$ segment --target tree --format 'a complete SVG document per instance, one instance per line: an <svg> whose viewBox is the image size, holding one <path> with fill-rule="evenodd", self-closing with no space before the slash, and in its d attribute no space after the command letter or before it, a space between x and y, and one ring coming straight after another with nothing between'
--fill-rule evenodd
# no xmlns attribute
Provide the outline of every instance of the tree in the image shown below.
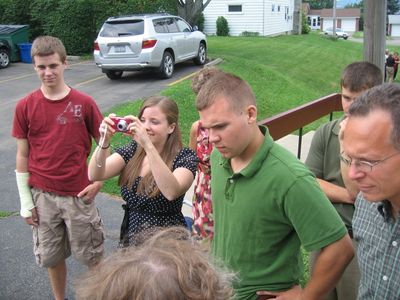
<svg viewBox="0 0 400 300"><path fill-rule="evenodd" d="M206 0L204 4L202 0L177 0L178 11L178 15L185 19L191 26L195 25L200 15L207 6L211 1L212 0Z"/></svg>
<svg viewBox="0 0 400 300"><path fill-rule="evenodd" d="M395 14L399 12L400 8L400 4L398 0L387 0L387 14ZM364 6L364 0L361 0L357 3L349 4L344 7L346 8L361 8L361 10Z"/></svg>
<svg viewBox="0 0 400 300"><path fill-rule="evenodd" d="M343 7L345 8L361 8L361 10L364 6L364 1L362 0L358 1L360 2L348 4Z"/></svg>
<svg viewBox="0 0 400 300"><path fill-rule="evenodd" d="M311 9L315 9L332 8L333 6L333 0L310 0L308 1Z"/></svg>
<svg viewBox="0 0 400 300"><path fill-rule="evenodd" d="M399 12L400 8L400 6L398 0L387 0L387 14L395 14Z"/></svg>

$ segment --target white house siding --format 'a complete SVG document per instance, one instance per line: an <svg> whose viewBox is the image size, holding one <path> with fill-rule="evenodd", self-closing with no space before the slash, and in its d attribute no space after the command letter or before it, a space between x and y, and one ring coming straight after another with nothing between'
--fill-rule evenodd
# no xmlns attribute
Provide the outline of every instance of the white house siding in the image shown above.
<svg viewBox="0 0 400 300"><path fill-rule="evenodd" d="M343 31L348 32L355 32L356 30L356 19L354 18L341 18L341 25L340 27ZM324 29L328 28L332 28L333 24L333 18L324 18L323 21L323 27ZM337 23L338 25L338 21L337 19Z"/></svg>
<svg viewBox="0 0 400 300"><path fill-rule="evenodd" d="M261 35L273 35L292 31L293 27L293 14L294 0L277 0L273 1L267 0L245 0L241 1L223 0L212 0L203 12L205 17L204 32L211 35L216 34L216 21L219 16L222 16L226 18L228 22L230 36L237 36L246 31L253 32L257 32ZM228 12L228 5L242 5L242 12ZM289 12L285 21L285 7L288 7ZM272 13L272 5L274 5L275 11ZM280 10L278 13L278 6L280 6Z"/></svg>

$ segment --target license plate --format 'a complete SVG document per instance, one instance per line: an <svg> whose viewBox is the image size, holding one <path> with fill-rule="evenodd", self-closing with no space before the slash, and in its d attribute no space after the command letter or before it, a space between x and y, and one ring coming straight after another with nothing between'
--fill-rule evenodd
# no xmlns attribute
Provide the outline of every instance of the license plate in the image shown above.
<svg viewBox="0 0 400 300"><path fill-rule="evenodd" d="M122 53L126 51L125 46L117 45L118 46L114 46L115 52L118 53Z"/></svg>

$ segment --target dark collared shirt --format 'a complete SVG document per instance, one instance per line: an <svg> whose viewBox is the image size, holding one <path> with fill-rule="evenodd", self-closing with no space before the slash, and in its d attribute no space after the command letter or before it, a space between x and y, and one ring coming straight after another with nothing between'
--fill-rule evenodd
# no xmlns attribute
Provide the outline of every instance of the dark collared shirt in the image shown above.
<svg viewBox="0 0 400 300"><path fill-rule="evenodd" d="M353 225L354 237L359 244L357 252L361 276L358 299L361 300L392 300L400 299L400 220L399 215L395 220L392 215L390 203L386 200L381 202L369 202L363 198L361 192L357 198L355 205L355 213L353 219Z"/></svg>

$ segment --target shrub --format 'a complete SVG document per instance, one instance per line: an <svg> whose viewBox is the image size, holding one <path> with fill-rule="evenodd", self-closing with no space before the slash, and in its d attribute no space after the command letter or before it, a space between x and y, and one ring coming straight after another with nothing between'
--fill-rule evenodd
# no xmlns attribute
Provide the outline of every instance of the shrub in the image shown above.
<svg viewBox="0 0 400 300"><path fill-rule="evenodd" d="M197 20L196 24L198 28L200 31L204 31L204 24L205 20L204 15L203 13L200 13L197 19Z"/></svg>
<svg viewBox="0 0 400 300"><path fill-rule="evenodd" d="M223 16L219 16L216 21L217 32L217 36L228 36L229 34L229 30L228 21Z"/></svg>
<svg viewBox="0 0 400 300"><path fill-rule="evenodd" d="M108 17L124 14L142 13L149 12L168 12L175 15L177 11L175 0L95 0L0 0L0 24L26 24L30 26L30 41L40 35L52 35L62 39L69 55L79 55L85 53L91 53L94 40L101 26Z"/></svg>
<svg viewBox="0 0 400 300"><path fill-rule="evenodd" d="M311 29L309 25L308 24L306 15L303 12L302 15L302 28L301 33L303 34L307 34L309 33Z"/></svg>
<svg viewBox="0 0 400 300"><path fill-rule="evenodd" d="M336 36L329 35L325 35L326 38L333 41L338 41L338 37Z"/></svg>
<svg viewBox="0 0 400 300"><path fill-rule="evenodd" d="M258 32L244 31L240 34L240 36L253 37L258 36L261 34Z"/></svg>

